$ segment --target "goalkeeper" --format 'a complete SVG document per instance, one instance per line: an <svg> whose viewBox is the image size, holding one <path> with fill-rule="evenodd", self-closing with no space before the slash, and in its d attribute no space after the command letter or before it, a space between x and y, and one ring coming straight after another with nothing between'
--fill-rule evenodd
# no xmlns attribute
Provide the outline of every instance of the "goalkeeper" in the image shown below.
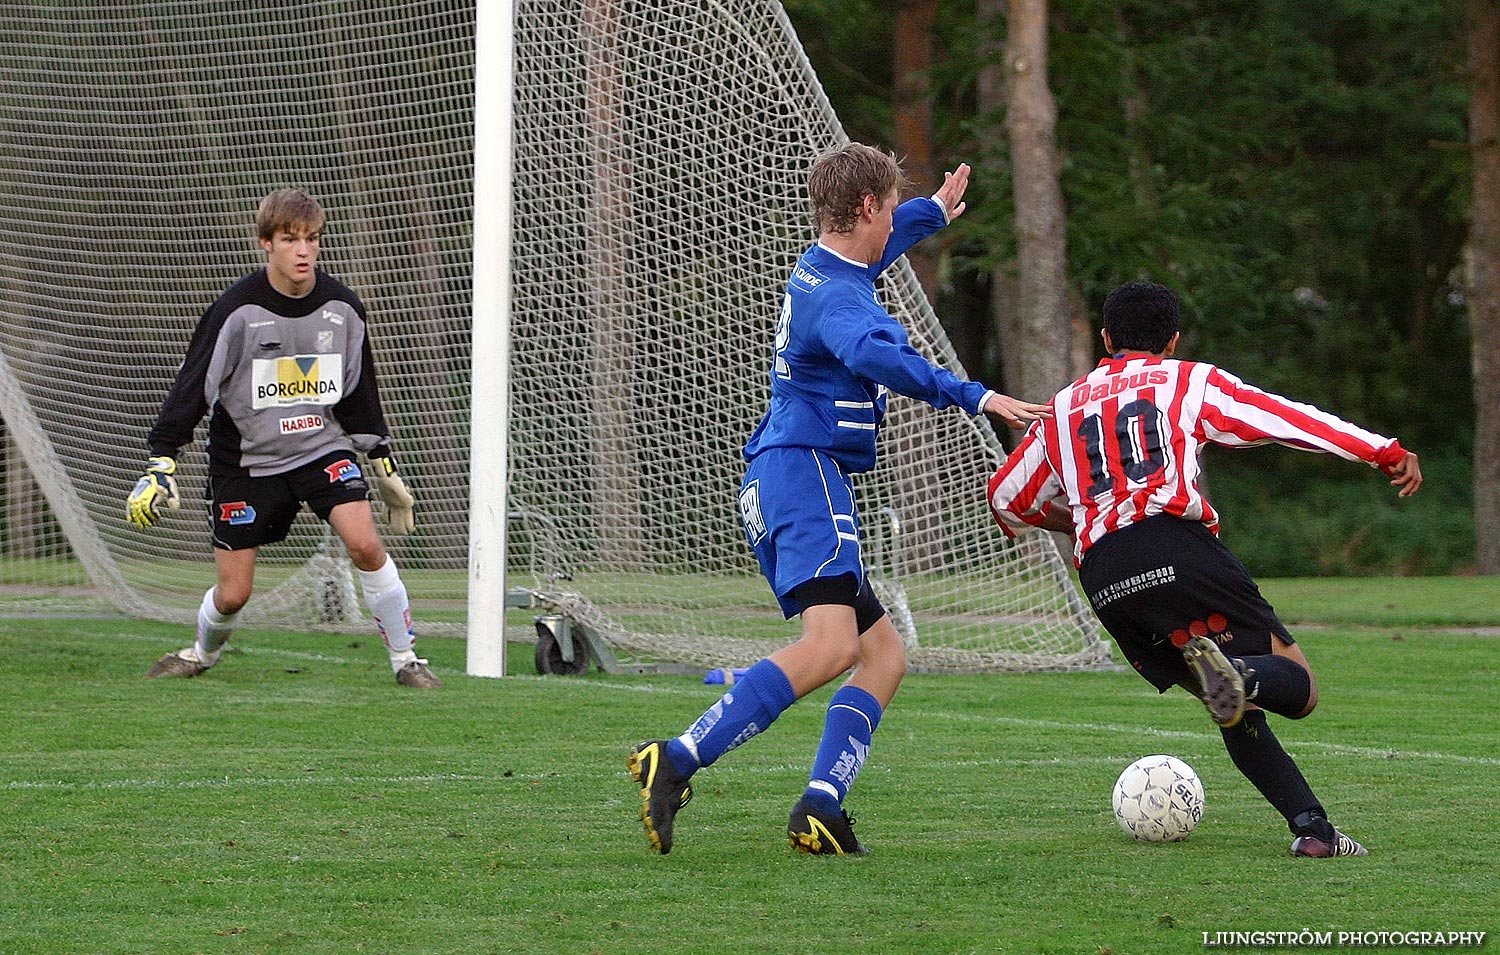
<svg viewBox="0 0 1500 955"><path fill-rule="evenodd" d="M854 142L824 153L813 166L808 185L819 240L794 266L783 297L771 363L771 406L743 450L748 468L739 493L739 511L747 538L786 618L801 615L802 638L752 666L735 686L675 739L642 742L626 758L640 794L642 819L651 845L663 855L671 850L676 813L691 797L690 777L765 729L792 703L852 669L851 677L833 694L806 788L792 810L786 829L790 845L810 855L862 852L843 802L866 756L874 732L906 673L904 641L871 589L862 562L852 475L875 466L877 432L885 414L889 389L941 409L954 405L971 415L991 414L1017 427L1048 409L1009 398L931 364L910 345L905 329L880 305L874 280L911 246L962 214L970 167L960 164L934 195L897 204L904 178L893 156Z"/></svg>
<svg viewBox="0 0 1500 955"><path fill-rule="evenodd" d="M179 508L175 457L207 413L208 509L217 581L202 597L194 644L155 661L148 677L194 677L215 666L251 594L259 548L283 540L304 503L339 534L358 573L363 596L384 641L398 685L430 689L442 684L416 652L407 590L376 529L366 478L356 459L356 449L366 455L392 531L406 535L414 529L413 500L390 457L390 436L381 407L363 305L350 289L315 266L326 215L317 201L299 190L285 189L268 194L257 210L257 231L267 265L237 281L205 311L192 335L185 357L149 436L150 461L128 498L127 518L142 529L157 525L161 508Z"/></svg>

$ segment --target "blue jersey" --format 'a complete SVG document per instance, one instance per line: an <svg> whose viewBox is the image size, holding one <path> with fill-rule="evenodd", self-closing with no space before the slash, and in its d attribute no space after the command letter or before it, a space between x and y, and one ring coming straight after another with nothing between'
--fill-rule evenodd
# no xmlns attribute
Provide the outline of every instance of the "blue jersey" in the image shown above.
<svg viewBox="0 0 1500 955"><path fill-rule="evenodd" d="M747 463L766 448L804 448L825 452L850 473L869 471L875 464L877 431L885 413L888 389L941 408L956 404L972 414L979 414L990 393L982 384L965 380L930 363L910 345L908 333L882 306L873 281L911 246L947 223L938 201L922 197L902 203L893 215L893 231L880 261L870 266L854 262L816 244L798 260L787 285L778 321L771 375L771 406L743 449Z"/></svg>

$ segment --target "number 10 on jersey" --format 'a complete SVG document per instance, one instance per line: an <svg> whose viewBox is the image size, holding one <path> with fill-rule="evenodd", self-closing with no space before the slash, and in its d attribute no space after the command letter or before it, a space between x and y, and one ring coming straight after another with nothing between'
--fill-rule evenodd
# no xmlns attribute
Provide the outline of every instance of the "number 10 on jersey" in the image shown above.
<svg viewBox="0 0 1500 955"><path fill-rule="evenodd" d="M1131 484L1143 483L1167 467L1169 451L1162 443L1162 412L1149 400L1143 398L1134 400L1119 407L1114 415L1112 429L1107 429L1104 415L1090 414L1084 417L1076 432L1083 445L1088 460L1091 482L1087 493L1092 497L1097 498L1114 490L1115 479L1108 462L1115 460ZM1113 438L1114 446L1107 444Z"/></svg>

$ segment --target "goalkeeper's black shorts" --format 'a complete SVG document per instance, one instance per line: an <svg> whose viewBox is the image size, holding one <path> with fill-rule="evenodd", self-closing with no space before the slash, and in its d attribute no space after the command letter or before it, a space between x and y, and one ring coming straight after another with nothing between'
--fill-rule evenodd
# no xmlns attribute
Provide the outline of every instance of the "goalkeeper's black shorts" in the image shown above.
<svg viewBox="0 0 1500 955"><path fill-rule="evenodd" d="M1228 656L1252 656L1272 653L1272 633L1291 645L1294 640L1239 559L1203 524L1166 515L1157 515L1105 535L1086 552L1080 570L1080 582L1099 619L1133 667L1162 692L1188 679L1189 671L1171 637L1177 629L1214 639Z"/></svg>
<svg viewBox="0 0 1500 955"><path fill-rule="evenodd" d="M214 547L226 550L239 550L279 542L286 537L294 520L305 502L318 517L326 521L333 508L347 502L368 500L369 487L352 451L327 454L308 464L278 475L256 477L244 476L210 476L205 492Z"/></svg>

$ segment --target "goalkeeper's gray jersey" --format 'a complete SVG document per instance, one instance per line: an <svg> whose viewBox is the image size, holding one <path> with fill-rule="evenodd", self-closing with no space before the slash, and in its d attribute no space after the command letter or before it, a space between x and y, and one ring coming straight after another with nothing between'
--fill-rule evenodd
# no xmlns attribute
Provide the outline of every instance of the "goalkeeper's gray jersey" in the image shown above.
<svg viewBox="0 0 1500 955"><path fill-rule="evenodd" d="M271 286L265 268L238 281L202 315L182 365L150 435L151 454L175 456L206 412L210 416L207 447L211 474L260 476L280 474L332 452L359 450L376 457L387 453L390 440L379 399L362 304L352 291L320 269L312 290L300 299L282 295Z"/></svg>

